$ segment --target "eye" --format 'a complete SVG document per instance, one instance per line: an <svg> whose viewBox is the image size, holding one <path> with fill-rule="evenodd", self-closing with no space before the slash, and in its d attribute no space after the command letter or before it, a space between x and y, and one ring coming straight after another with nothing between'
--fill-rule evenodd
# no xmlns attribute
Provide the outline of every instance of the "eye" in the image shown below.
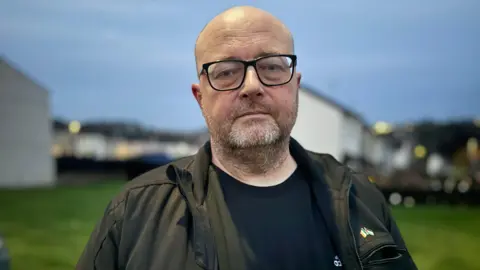
<svg viewBox="0 0 480 270"><path fill-rule="evenodd" d="M226 71L222 71L217 74L215 74L215 78L225 77L234 76L236 72L235 70L224 70Z"/></svg>
<svg viewBox="0 0 480 270"><path fill-rule="evenodd" d="M216 79L226 79L239 76L242 74L243 70L239 68L231 68L227 69L219 70L214 71L213 76Z"/></svg>
<svg viewBox="0 0 480 270"><path fill-rule="evenodd" d="M243 71L243 66L241 63L231 62L224 62L216 64L215 64L210 67L209 71L209 75L214 79L225 79L239 76Z"/></svg>
<svg viewBox="0 0 480 270"><path fill-rule="evenodd" d="M276 64L262 64L259 68L264 71L273 72L281 72L286 70L286 68L284 66Z"/></svg>

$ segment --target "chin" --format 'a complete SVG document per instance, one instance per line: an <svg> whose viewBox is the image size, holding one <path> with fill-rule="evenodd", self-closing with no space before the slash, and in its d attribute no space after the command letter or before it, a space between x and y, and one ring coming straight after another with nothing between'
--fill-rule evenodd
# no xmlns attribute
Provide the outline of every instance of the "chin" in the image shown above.
<svg viewBox="0 0 480 270"><path fill-rule="evenodd" d="M272 127L265 127L265 125L257 125L252 127L244 127L239 129L235 129L230 133L229 140L230 144L236 148L244 148L261 147L271 145L275 143L279 140L280 136L280 131L278 126Z"/></svg>

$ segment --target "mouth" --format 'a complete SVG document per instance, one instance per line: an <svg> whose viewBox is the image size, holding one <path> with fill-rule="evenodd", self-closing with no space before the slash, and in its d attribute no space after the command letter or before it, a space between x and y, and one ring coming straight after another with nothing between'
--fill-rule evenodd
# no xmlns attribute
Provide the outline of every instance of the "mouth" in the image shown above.
<svg viewBox="0 0 480 270"><path fill-rule="evenodd" d="M236 119L241 122L248 121L246 122L255 121L253 122L261 121L265 121L270 118L270 115L266 113L260 112L251 112L253 113L249 113L243 114Z"/></svg>
<svg viewBox="0 0 480 270"><path fill-rule="evenodd" d="M239 118L253 116L263 116L268 115L267 113L263 112L250 112L242 114L237 118Z"/></svg>

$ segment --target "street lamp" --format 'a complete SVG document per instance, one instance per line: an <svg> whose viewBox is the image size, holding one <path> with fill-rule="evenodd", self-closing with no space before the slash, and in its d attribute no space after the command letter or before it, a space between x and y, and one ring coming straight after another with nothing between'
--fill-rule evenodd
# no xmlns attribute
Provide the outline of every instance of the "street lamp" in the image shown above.
<svg viewBox="0 0 480 270"><path fill-rule="evenodd" d="M81 129L81 125L79 121L71 121L68 126L68 129L70 133L75 134L79 133Z"/></svg>

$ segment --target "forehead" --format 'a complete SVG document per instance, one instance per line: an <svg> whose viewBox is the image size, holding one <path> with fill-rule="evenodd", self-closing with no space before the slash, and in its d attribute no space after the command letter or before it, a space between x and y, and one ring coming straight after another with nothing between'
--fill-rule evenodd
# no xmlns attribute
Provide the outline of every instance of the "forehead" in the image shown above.
<svg viewBox="0 0 480 270"><path fill-rule="evenodd" d="M292 44L290 35L279 25L260 21L255 23L244 22L243 24L225 24L210 32L206 37L203 48L202 63L230 58L247 60L255 58L262 55L274 53L292 53Z"/></svg>

